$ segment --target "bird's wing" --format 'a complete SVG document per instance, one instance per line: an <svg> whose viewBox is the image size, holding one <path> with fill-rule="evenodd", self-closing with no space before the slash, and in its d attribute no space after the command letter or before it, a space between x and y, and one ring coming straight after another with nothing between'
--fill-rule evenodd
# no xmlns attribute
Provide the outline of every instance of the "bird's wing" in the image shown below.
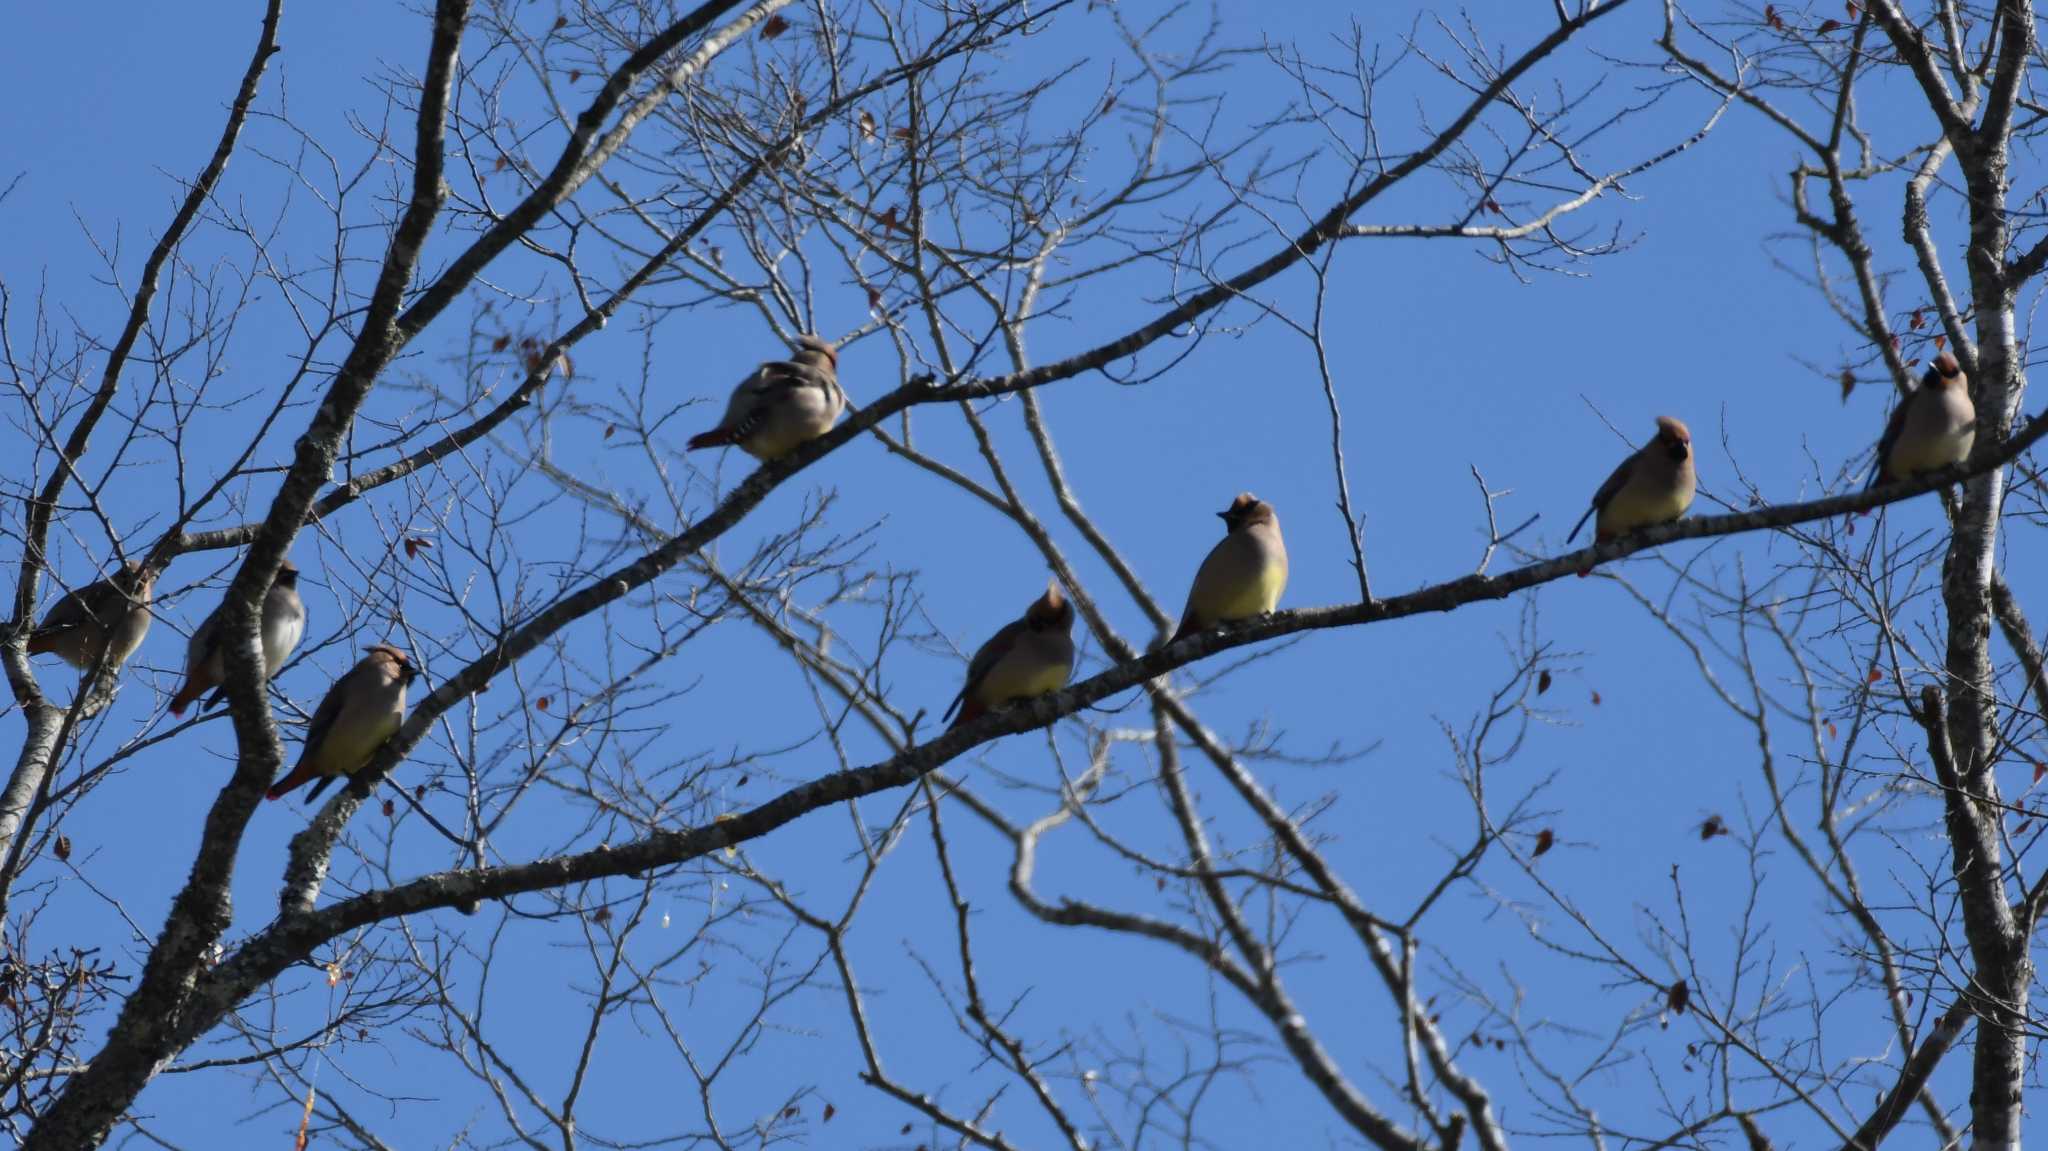
<svg viewBox="0 0 2048 1151"><path fill-rule="evenodd" d="M345 674L332 685L316 709L310 721L303 741L300 759L301 764L317 749L337 720L343 707L343 702L360 671L359 667Z"/></svg>
<svg viewBox="0 0 2048 1151"><path fill-rule="evenodd" d="M212 654L218 638L220 612L219 608L209 614L195 630L188 642L188 670L196 671Z"/></svg>
<svg viewBox="0 0 2048 1151"><path fill-rule="evenodd" d="M1637 461L1638 452L1623 460L1597 490L1587 510L1576 524L1567 543L1575 539L1589 518L1605 507L1625 485Z"/></svg>
<svg viewBox="0 0 2048 1151"><path fill-rule="evenodd" d="M1011 651L1027 624L1022 618L1004 626L979 648L970 662L965 683L941 719L948 719L981 683L1000 660Z"/></svg>
<svg viewBox="0 0 2048 1151"><path fill-rule="evenodd" d="M723 428L732 433L734 441L745 440L754 429L793 388L808 382L808 370L803 365L784 361L771 361L762 364L736 387L732 395Z"/></svg>
<svg viewBox="0 0 2048 1151"><path fill-rule="evenodd" d="M1878 486L1883 476L1886 462L1904 431L1908 410L1919 392L1915 391L1905 395L1893 407L1877 447L1875 460L1866 490Z"/></svg>
<svg viewBox="0 0 2048 1151"><path fill-rule="evenodd" d="M67 593L54 604L36 629L37 633L46 635L60 633L88 623L111 623L114 613L110 610L121 597L119 592L110 581L104 579Z"/></svg>

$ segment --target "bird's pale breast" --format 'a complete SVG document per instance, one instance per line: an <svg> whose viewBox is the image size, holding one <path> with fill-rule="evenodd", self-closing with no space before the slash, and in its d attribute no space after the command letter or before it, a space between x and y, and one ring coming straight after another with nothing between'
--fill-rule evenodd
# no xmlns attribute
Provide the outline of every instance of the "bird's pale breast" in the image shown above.
<svg viewBox="0 0 2048 1151"><path fill-rule="evenodd" d="M979 684L975 693L978 703L985 707L999 706L1012 700L1031 698L1057 691L1066 685L1071 675L1071 654L1063 660L1042 644L1033 642L1027 637L997 662Z"/></svg>
<svg viewBox="0 0 2048 1151"><path fill-rule="evenodd" d="M314 769L317 774L327 776L351 774L360 769L371 757L400 727L400 716L397 712L386 711L371 715L343 713L323 739Z"/></svg>
<svg viewBox="0 0 2048 1151"><path fill-rule="evenodd" d="M1690 471L1659 477L1635 476L1619 490L1602 510L1597 520L1597 531L1604 539L1625 534L1643 527L1674 521L1684 515L1693 500L1695 488Z"/></svg>

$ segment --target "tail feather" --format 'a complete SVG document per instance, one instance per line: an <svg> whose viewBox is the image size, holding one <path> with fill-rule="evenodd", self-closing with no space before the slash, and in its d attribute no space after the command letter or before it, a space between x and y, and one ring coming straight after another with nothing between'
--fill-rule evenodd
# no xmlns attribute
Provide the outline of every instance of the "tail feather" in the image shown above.
<svg viewBox="0 0 2048 1151"><path fill-rule="evenodd" d="M330 786L340 777L334 776L327 776L322 778L304 794L303 799L304 804L310 805Z"/></svg>
<svg viewBox="0 0 2048 1151"><path fill-rule="evenodd" d="M712 447L727 446L735 442L734 434L729 430L722 428L716 428L693 436L686 444L686 450L698 450Z"/></svg>
<svg viewBox="0 0 2048 1151"><path fill-rule="evenodd" d="M1589 519L1594 515L1598 509L1596 505L1588 509L1575 524L1571 533L1567 538L1568 545L1575 541Z"/></svg>
<svg viewBox="0 0 2048 1151"><path fill-rule="evenodd" d="M56 647L59 633L52 631L40 631L31 635L26 648L28 654L32 655L48 653L54 651Z"/></svg>
<svg viewBox="0 0 2048 1151"><path fill-rule="evenodd" d="M964 698L955 702L959 712L946 729L948 732L969 723L985 714L985 710L977 700Z"/></svg>
<svg viewBox="0 0 2048 1151"><path fill-rule="evenodd" d="M266 799L274 801L284 796L315 777L314 773L308 765L302 763L272 785L266 793Z"/></svg>
<svg viewBox="0 0 2048 1151"><path fill-rule="evenodd" d="M189 678L170 702L169 709L173 716L182 716L187 707L205 692L207 686Z"/></svg>

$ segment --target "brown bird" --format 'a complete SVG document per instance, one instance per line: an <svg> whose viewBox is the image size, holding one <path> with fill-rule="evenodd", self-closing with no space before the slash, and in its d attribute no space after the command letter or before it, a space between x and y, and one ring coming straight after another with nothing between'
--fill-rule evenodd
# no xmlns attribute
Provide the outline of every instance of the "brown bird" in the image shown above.
<svg viewBox="0 0 2048 1151"><path fill-rule="evenodd" d="M130 561L111 576L65 594L52 607L32 633L26 647L29 654L53 653L81 672L92 667L105 652L107 670L118 670L141 644L152 622L150 607L156 571Z"/></svg>
<svg viewBox="0 0 2048 1151"><path fill-rule="evenodd" d="M1877 460L1866 490L1960 463L1968 458L1974 443L1975 413L1966 378L1953 354L1940 353L1917 387L1894 406L1877 449Z"/></svg>
<svg viewBox="0 0 2048 1151"><path fill-rule="evenodd" d="M1595 517L1596 543L1603 543L1648 526L1675 521L1683 516L1692 503L1696 488L1696 475L1689 429L1675 417L1659 416L1656 437L1625 459L1598 489L1587 512L1579 519L1566 543L1574 541L1588 519ZM1578 574L1586 576L1593 570L1589 566Z"/></svg>
<svg viewBox="0 0 2048 1151"><path fill-rule="evenodd" d="M692 437L687 444L688 450L733 445L762 461L774 460L828 431L845 410L846 397L836 378L836 349L832 343L811 335L801 335L791 360L765 362L733 389L725 415L716 428Z"/></svg>
<svg viewBox="0 0 2048 1151"><path fill-rule="evenodd" d="M358 772L399 729L406 706L406 687L419 673L404 651L385 644L371 645L362 661L332 685L312 716L296 766L269 788L266 798L274 801L310 780L320 780L304 797L309 804L338 777Z"/></svg>
<svg viewBox="0 0 2048 1151"><path fill-rule="evenodd" d="M1253 618L1273 612L1285 587L1289 573L1288 556L1273 506L1248 493L1239 494L1227 510L1216 514L1226 522L1226 535L1207 555L1194 578L1182 618L1169 643L1215 624Z"/></svg>
<svg viewBox="0 0 2048 1151"><path fill-rule="evenodd" d="M1055 581L1049 581L1044 595L1033 602L1022 617L1004 626L977 650L970 663L965 684L941 718L958 714L946 730L968 723L989 711L1015 701L1033 698L1062 689L1070 679L1076 651L1071 632L1076 612Z"/></svg>
<svg viewBox="0 0 2048 1151"><path fill-rule="evenodd" d="M266 678L280 668L302 637L306 622L305 608L297 589L298 572L294 563L285 559L262 604L260 631ZM220 608L216 608L195 630L189 640L185 683L170 702L170 712L177 716L202 695L220 685L225 679L224 660L219 644ZM217 691L207 706L216 706L223 695Z"/></svg>

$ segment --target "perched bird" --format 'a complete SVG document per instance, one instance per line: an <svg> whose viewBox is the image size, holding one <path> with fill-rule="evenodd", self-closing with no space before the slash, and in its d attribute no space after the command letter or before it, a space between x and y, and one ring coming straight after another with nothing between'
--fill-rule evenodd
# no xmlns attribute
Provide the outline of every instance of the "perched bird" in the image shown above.
<svg viewBox="0 0 2048 1151"><path fill-rule="evenodd" d="M687 441L688 450L733 445L762 461L774 460L828 431L845 410L846 397L836 378L836 350L833 344L809 334L798 337L798 349L790 360L765 362L733 389L726 413L718 426Z"/></svg>
<svg viewBox="0 0 2048 1151"><path fill-rule="evenodd" d="M1195 575L1182 618L1169 643L1215 624L1252 618L1273 611L1284 589L1289 570L1286 550L1273 507L1244 492L1224 511L1216 514L1226 522L1227 534L1209 553Z"/></svg>
<svg viewBox="0 0 2048 1151"><path fill-rule="evenodd" d="M1662 416L1657 418L1657 436L1624 460L1597 490L1587 511L1576 524L1566 543L1574 541L1588 519L1595 517L1596 543L1606 542L1647 526L1675 521L1688 511L1696 490L1696 476L1689 429L1677 418ZM1579 571L1581 576L1590 575L1591 567Z"/></svg>
<svg viewBox="0 0 2048 1151"><path fill-rule="evenodd" d="M333 684L313 714L305 736L300 757L292 770L268 789L267 798L274 801L310 780L320 780L304 797L309 804L338 776L350 775L361 769L399 728L406 705L406 687L419 673L404 651L383 643L369 647L363 660Z"/></svg>
<svg viewBox="0 0 2048 1151"><path fill-rule="evenodd" d="M949 726L949 731L1005 704L1054 692L1065 686L1071 677L1076 651L1071 632L1076 612L1055 581L1049 581L1044 595L1033 602L1022 617L1005 625L977 650L969 665L965 684L941 719L958 714Z"/></svg>
<svg viewBox="0 0 2048 1151"><path fill-rule="evenodd" d="M53 653L81 672L92 667L105 651L108 671L119 669L141 644L152 622L150 608L156 571L130 561L115 574L61 596L31 634L26 648L29 654Z"/></svg>
<svg viewBox="0 0 2048 1151"><path fill-rule="evenodd" d="M1953 354L1942 352L1916 388L1895 405L1877 449L1876 464L1866 490L1963 462L1969 455L1974 442L1975 413L1966 378Z"/></svg>
<svg viewBox="0 0 2048 1151"><path fill-rule="evenodd" d="M261 612L260 633L266 678L282 666L303 635L306 622L305 606L297 590L298 570L289 559L285 559L264 599ZM217 688L225 679L224 658L218 642L221 611L218 607L195 630L189 640L185 682L169 704L172 715L182 715L185 709L207 691ZM218 691L206 706L215 706L223 696Z"/></svg>

